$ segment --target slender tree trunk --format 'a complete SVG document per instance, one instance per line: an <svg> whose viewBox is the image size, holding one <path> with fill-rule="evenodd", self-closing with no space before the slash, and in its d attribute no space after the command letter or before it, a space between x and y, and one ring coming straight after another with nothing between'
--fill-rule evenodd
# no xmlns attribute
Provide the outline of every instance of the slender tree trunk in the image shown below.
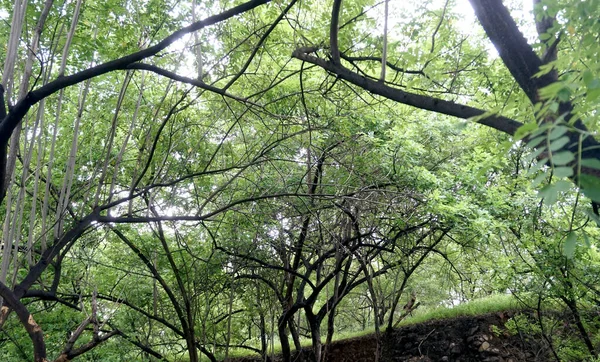
<svg viewBox="0 0 600 362"><path fill-rule="evenodd" d="M271 361L273 361L275 357L274 342L275 344L275 313L271 308L270 313L270 317L271 327L270 331L271 355ZM267 362L267 360L265 357L265 362ZM289 349L289 344L288 346L288 351Z"/></svg>
<svg viewBox="0 0 600 362"><path fill-rule="evenodd" d="M381 64L380 81L385 83L386 71L387 56L388 42L388 26L389 4L389 0L385 0L384 13L384 21L383 42L382 59Z"/></svg>
<svg viewBox="0 0 600 362"><path fill-rule="evenodd" d="M259 336L261 344L261 358L266 361L268 356L267 333L266 318L265 313L264 306L261 300L261 295L262 295L259 282L255 282L256 296L256 305L259 312Z"/></svg>
<svg viewBox="0 0 600 362"><path fill-rule="evenodd" d="M311 334L312 346L315 357L315 362L321 362L323 357L322 354L322 348L320 328L321 321L312 311L312 306L305 308L305 313L310 329Z"/></svg>
<svg viewBox="0 0 600 362"><path fill-rule="evenodd" d="M375 289L374 289L372 273L369 269L371 268L369 264L366 263L359 258L359 259L363 265L363 270L367 280L367 284L371 298L373 309L375 331L376 345L375 355L373 361L378 362L380 358L381 352L381 342L380 323L378 309L378 301Z"/></svg>
<svg viewBox="0 0 600 362"><path fill-rule="evenodd" d="M136 105L132 118L129 129L126 136L118 155L114 166L113 175L109 192L109 203L113 195L117 179L117 177L120 173L121 162L126 151L127 146L132 135L135 129L137 123L137 119L143 96L145 81L145 72L143 72L141 77L140 88Z"/></svg>
<svg viewBox="0 0 600 362"><path fill-rule="evenodd" d="M284 317L285 316L281 316L278 321L278 333L280 341L281 347L282 358L283 362L291 362L292 358L291 354L291 350L289 342L289 338L286 329L287 323Z"/></svg>
<svg viewBox="0 0 600 362"><path fill-rule="evenodd" d="M591 354L595 359L598 355L588 333L586 328L583 323L576 300L574 298L564 297L562 299L568 307L572 314L579 332L590 354Z"/></svg>
<svg viewBox="0 0 600 362"><path fill-rule="evenodd" d="M293 317L288 319L288 325L296 351L301 357L302 354L302 347L299 333L294 322Z"/></svg>
<svg viewBox="0 0 600 362"><path fill-rule="evenodd" d="M0 182L0 201L6 195L5 203L6 207L5 219L3 229L3 245L2 262L0 268L0 283L5 284L11 259L11 253L13 246L13 240L8 236L11 230L12 210L12 199L11 186L14 182L14 169L17 153L21 128L20 124L12 133L7 156L4 150L0 153L0 157L8 157L0 162L0 167L5 167L4 173L4 177ZM13 14L11 22L10 33L7 47L3 73L2 78L2 85L4 92L4 100L10 106L13 92L15 65L27 7L27 0L15 0L13 6ZM1 107L7 106L2 103Z"/></svg>
<svg viewBox="0 0 600 362"><path fill-rule="evenodd" d="M79 132L81 121L86 104L86 99L89 91L91 80L87 80L84 85L80 95L78 111L74 124L73 131L73 137L71 147L69 154L62 186L59 196L58 206L56 212L56 222L54 234L55 238L59 238L63 233L63 222L64 214L68 207L70 201L76 163L78 146Z"/></svg>
<svg viewBox="0 0 600 362"><path fill-rule="evenodd" d="M51 146L47 168L46 179L46 184L43 204L42 209L42 228L43 232L42 237L42 243L46 245L46 239L47 235L46 231L47 217L49 213L50 192L52 176L52 171L54 164L54 157L59 126L59 122L61 115L62 105L64 94L64 88L60 90L57 102L56 109ZM74 13L69 30L67 34L65 43L62 54L61 62L58 75L60 76L64 76L71 43L74 36L76 27L78 23L82 0L78 0L75 7ZM55 229L55 234L60 228L58 225L59 219L56 219L57 223ZM57 209L57 216L61 216L58 213L58 209L60 209L60 201Z"/></svg>
<svg viewBox="0 0 600 362"><path fill-rule="evenodd" d="M111 155L115 136L117 129L117 123L120 111L122 107L129 84L133 74L131 70L127 72L123 81L115 109L113 115L105 154L103 166L99 177L98 178L98 184L93 203L94 207L98 206L102 189L104 185L104 181L107 176L108 166L111 159ZM107 198L110 198L110 189ZM116 172L118 166L116 164L115 170Z"/></svg>
<svg viewBox="0 0 600 362"><path fill-rule="evenodd" d="M228 307L227 330L226 338L225 355L225 361L229 361L229 353L231 338L231 322L233 315L233 305L235 293L234 287L235 273L236 273L235 262L233 268L231 279L231 283L229 297Z"/></svg>
<svg viewBox="0 0 600 362"><path fill-rule="evenodd" d="M202 81L203 75L203 66L202 53L200 35L200 31L196 31L194 34L194 44L196 61L197 69L197 79ZM192 0L192 22L196 23L197 19L196 14L197 0Z"/></svg>

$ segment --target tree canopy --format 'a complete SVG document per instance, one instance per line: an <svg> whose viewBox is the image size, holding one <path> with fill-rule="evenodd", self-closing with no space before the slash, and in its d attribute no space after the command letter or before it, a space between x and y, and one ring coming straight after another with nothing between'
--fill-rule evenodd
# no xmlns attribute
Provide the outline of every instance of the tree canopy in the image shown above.
<svg viewBox="0 0 600 362"><path fill-rule="evenodd" d="M0 356L9 360L68 361L77 357L115 361L228 359L236 348L252 351L267 359L279 342L284 360L291 361L294 353L321 361L335 333L373 326L376 334L395 325L420 304L449 305L496 293L512 293L531 305L559 306L573 315L579 349L560 347L547 340L558 359L573 360L576 353L596 357L599 343L590 333L584 310L600 301L598 239L600 191L600 145L598 109L600 105L600 1L533 0L533 5L520 1L482 0L372 1L265 0L235 1L14 0L0 2L2 79L0 93L0 214L3 220L0 256ZM302 355L301 339L311 339L313 356Z"/></svg>

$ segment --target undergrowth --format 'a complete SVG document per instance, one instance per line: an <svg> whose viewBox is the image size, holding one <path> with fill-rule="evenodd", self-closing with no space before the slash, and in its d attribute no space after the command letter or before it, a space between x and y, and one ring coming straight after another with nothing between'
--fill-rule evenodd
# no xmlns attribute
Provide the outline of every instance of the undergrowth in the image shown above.
<svg viewBox="0 0 600 362"><path fill-rule="evenodd" d="M494 295L464 303L458 305L453 307L445 307L435 306L418 308L412 315L407 317L399 323L399 327L423 323L428 321L446 319L450 319L462 316L471 316L503 311L519 309L518 301L511 295L504 294L502 295ZM357 331L347 331L334 334L334 341L338 341L352 338L356 338L372 334L375 330L373 325L363 330ZM244 357L252 354L248 350L242 349L234 349L230 351L230 357ZM279 343L275 343L273 353L269 346L269 354L278 354L282 351ZM311 340L302 338L301 343L304 348L311 346Z"/></svg>

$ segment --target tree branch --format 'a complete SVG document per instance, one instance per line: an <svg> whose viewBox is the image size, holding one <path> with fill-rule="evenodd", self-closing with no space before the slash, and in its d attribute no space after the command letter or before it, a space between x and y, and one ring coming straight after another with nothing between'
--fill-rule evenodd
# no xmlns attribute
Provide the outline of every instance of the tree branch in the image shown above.
<svg viewBox="0 0 600 362"><path fill-rule="evenodd" d="M341 65L312 56L302 51L297 50L293 52L292 56L296 58L319 66L333 74L349 82L370 92L398 102L418 108L464 119L468 119L474 117L480 117L486 115L486 111L465 105L433 97L407 92L361 76L353 72ZM523 123L498 115L488 115L477 122L508 134L513 135Z"/></svg>
<svg viewBox="0 0 600 362"><path fill-rule="evenodd" d="M175 73L159 67L154 65L143 63L135 63L130 65L126 68L131 69L147 70L176 81L193 85L199 88L210 91L212 92L237 101L255 106L259 106L259 105L248 100L231 94L223 89L210 85L198 79L194 79L179 75Z"/></svg>
<svg viewBox="0 0 600 362"><path fill-rule="evenodd" d="M180 29L174 32L155 45L150 47L117 59L98 65L68 76L60 77L54 81L50 82L36 90L30 92L13 107L0 123L0 146L6 145L13 131L31 107L43 99L55 93L60 90L98 76L117 70L123 70L128 68L132 64L157 54L161 51L165 49L183 36L249 11L261 5L268 3L271 0L251 0L221 13L207 18Z"/></svg>
<svg viewBox="0 0 600 362"><path fill-rule="evenodd" d="M330 27L330 43L331 59L334 64L340 64L340 54L338 42L339 20L339 16L341 8L341 4L342 0L334 0L332 8L332 13Z"/></svg>

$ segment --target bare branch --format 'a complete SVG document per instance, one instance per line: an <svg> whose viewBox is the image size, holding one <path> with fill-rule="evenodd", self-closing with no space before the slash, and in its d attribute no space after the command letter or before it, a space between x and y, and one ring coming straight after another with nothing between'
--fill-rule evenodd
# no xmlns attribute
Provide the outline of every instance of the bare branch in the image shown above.
<svg viewBox="0 0 600 362"><path fill-rule="evenodd" d="M337 76L372 93L380 95L400 103L435 112L464 119L468 119L474 117L483 117L477 122L508 134L513 135L516 131L523 123L498 115L493 115L485 116L487 112L483 110L465 105L433 97L408 92L395 88L386 85L359 75L339 64L324 60L296 50L292 55L293 57L319 66Z"/></svg>

